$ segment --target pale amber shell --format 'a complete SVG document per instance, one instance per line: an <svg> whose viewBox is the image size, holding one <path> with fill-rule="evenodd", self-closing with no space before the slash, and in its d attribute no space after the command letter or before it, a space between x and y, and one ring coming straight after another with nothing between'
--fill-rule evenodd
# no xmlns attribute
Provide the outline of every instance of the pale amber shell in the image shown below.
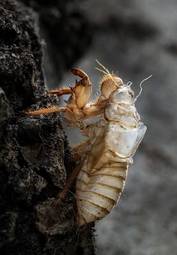
<svg viewBox="0 0 177 255"><path fill-rule="evenodd" d="M107 145L103 143L107 140L105 138L106 134L105 130L102 130L102 134L97 137L94 142L90 152L88 152L86 156L80 172L77 178L76 187L76 195L77 201L78 215L77 220L79 225L81 225L95 221L102 218L109 213L116 204L119 198L124 186L125 180L127 175L127 171L129 163L124 160L118 158L116 154L112 151L107 149Z"/></svg>
<svg viewBox="0 0 177 255"><path fill-rule="evenodd" d="M128 166L132 162L132 158L144 136L146 131L146 127L140 120L139 114L137 113L131 89L129 87L123 86L122 88L112 93L109 102L104 111L105 122L98 122L90 127L90 134L88 131L90 148L89 147L86 155L82 155L83 162L76 183L76 191L78 214L77 220L79 225L81 225L95 221L102 218L107 215L116 204L119 199L120 195L123 190L127 174Z"/></svg>

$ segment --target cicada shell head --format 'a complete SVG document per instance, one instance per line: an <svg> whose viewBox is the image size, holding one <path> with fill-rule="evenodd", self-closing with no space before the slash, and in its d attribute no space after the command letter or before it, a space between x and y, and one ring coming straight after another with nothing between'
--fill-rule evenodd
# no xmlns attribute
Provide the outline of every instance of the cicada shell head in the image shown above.
<svg viewBox="0 0 177 255"><path fill-rule="evenodd" d="M122 104L120 103L132 105L134 104L134 91L129 87L124 86L122 87L118 90L114 92L111 96L110 102L111 101L113 103L118 104L116 103Z"/></svg>
<svg viewBox="0 0 177 255"><path fill-rule="evenodd" d="M109 98L112 92L116 90L122 86L123 84L123 83L122 79L117 76L113 74L107 74L105 75L104 75L100 83L101 91L102 96L106 98Z"/></svg>

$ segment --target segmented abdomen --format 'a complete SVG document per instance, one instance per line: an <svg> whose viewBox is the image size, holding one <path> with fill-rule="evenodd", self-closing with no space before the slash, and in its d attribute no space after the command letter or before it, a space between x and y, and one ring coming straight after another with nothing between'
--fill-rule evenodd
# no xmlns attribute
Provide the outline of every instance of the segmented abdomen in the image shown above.
<svg viewBox="0 0 177 255"><path fill-rule="evenodd" d="M98 159L93 169L91 169L87 161L91 159L86 156L86 158L77 179L76 188L77 203L78 213L78 224L81 225L91 222L95 221L102 218L110 212L117 202L123 189L127 173L128 165L127 161L120 159L114 152L110 151L102 151L102 155Z"/></svg>

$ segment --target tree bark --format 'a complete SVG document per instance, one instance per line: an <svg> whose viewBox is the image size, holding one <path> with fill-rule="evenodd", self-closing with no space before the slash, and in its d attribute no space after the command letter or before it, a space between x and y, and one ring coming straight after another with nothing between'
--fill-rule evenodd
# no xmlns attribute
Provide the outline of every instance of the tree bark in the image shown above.
<svg viewBox="0 0 177 255"><path fill-rule="evenodd" d="M0 47L0 254L28 255L81 254L87 255L94 253L92 226L88 226L83 229L78 228L75 222L76 209L74 207L74 197L70 193L62 205L57 208L52 208L51 203L63 188L67 177L72 171L74 167L74 163L70 151L60 120L60 116L54 115L42 117L30 118L23 113L28 108L34 108L43 107L54 103L58 103L56 98L48 97L44 82L44 78L41 66L42 64L42 51L34 19L34 14L32 10L13 0L3 0L0 4L0 32L1 36Z"/></svg>

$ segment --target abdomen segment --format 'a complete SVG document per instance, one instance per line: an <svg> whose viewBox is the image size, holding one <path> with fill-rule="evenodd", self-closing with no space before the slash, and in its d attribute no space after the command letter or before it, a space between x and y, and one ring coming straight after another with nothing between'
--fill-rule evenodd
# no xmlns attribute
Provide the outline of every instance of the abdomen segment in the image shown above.
<svg viewBox="0 0 177 255"><path fill-rule="evenodd" d="M113 160L114 153L110 151L103 154L101 158L107 157L107 163L103 165L100 169L93 169L90 171L85 168L87 167L83 165L83 169L81 169L80 173L77 179L76 189L78 216L77 220L79 225L82 225L91 222L95 221L102 218L108 214L117 202L123 189L127 174L128 164L127 162L118 162L117 156L115 156L116 160Z"/></svg>

